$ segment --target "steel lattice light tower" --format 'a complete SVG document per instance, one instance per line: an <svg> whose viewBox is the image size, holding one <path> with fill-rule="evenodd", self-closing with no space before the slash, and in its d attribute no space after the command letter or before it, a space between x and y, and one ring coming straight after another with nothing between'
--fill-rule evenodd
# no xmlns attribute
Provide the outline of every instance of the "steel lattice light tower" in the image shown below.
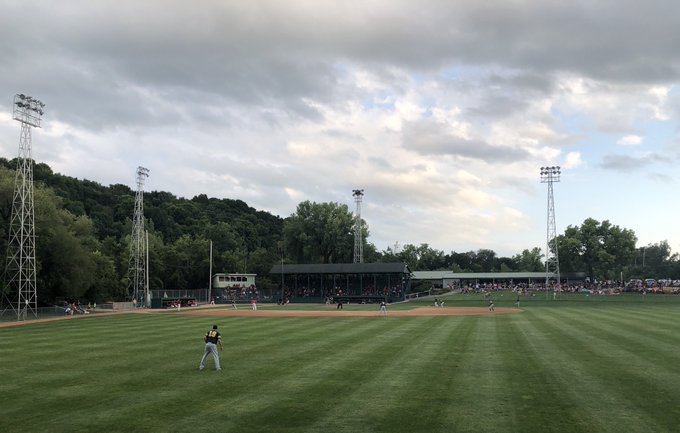
<svg viewBox="0 0 680 433"><path fill-rule="evenodd" d="M362 198L364 194L362 189L356 189L352 191L355 198L356 205L356 209L354 229L354 256L353 263L363 263L363 253L362 230L361 210L361 206Z"/></svg>
<svg viewBox="0 0 680 433"><path fill-rule="evenodd" d="M5 277L7 285L4 295L12 309L17 313L17 320L25 319L30 310L32 316L37 317L36 265L33 181L33 163L31 151L31 127L41 128L41 119L45 104L38 100L23 94L18 94L14 96L13 111L13 119L19 121L21 125L19 152L16 171L12 210L10 222Z"/></svg>
<svg viewBox="0 0 680 433"><path fill-rule="evenodd" d="M547 210L547 229L546 252L546 294L548 289L551 273L556 279L557 284L556 289L560 291L561 287L559 264L554 202L553 183L560 181L561 170L559 166L552 166L550 167L541 167L540 172L541 183L547 183L548 187Z"/></svg>
<svg viewBox="0 0 680 433"><path fill-rule="evenodd" d="M148 306L148 286L146 283L147 276L146 269L146 245L144 223L143 200L143 189L145 180L149 175L149 169L140 166L137 169L137 175L136 179L137 187L130 245L130 252L128 274L128 294L130 294L136 306Z"/></svg>

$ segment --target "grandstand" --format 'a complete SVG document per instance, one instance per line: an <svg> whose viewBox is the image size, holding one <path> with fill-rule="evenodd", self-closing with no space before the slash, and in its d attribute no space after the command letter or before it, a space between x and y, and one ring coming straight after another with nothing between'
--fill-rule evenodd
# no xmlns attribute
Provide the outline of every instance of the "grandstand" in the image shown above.
<svg viewBox="0 0 680 433"><path fill-rule="evenodd" d="M411 288L411 272L406 263L349 263L347 264L278 264L271 267L270 274L273 278L280 275L280 282L278 291L280 301L303 302L323 302L336 301L341 299L345 302L365 303L385 301L391 302L403 300Z"/></svg>

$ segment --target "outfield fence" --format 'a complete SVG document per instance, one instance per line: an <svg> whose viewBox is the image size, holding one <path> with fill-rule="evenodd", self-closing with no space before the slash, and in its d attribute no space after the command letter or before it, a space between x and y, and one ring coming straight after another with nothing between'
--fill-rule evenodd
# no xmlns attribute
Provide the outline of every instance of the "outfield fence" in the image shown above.
<svg viewBox="0 0 680 433"><path fill-rule="evenodd" d="M30 320L35 320L48 319L61 316L66 316L65 307L55 306L44 307L40 307L35 310L35 313L29 310L24 313L24 311L18 312L10 307L3 310L0 310L0 322L6 322Z"/></svg>

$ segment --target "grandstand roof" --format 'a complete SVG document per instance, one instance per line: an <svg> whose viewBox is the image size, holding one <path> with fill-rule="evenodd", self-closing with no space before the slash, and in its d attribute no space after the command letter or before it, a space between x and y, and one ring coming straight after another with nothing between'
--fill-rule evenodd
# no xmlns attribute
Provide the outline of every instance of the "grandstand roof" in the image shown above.
<svg viewBox="0 0 680 433"><path fill-rule="evenodd" d="M500 272L478 273L456 273L449 271L416 271L411 274L413 280L430 280L451 279L455 280L470 279L479 279L483 280L496 279L508 280L509 279L546 279L546 272ZM550 277L555 277L551 272Z"/></svg>
<svg viewBox="0 0 680 433"><path fill-rule="evenodd" d="M385 274L390 273L409 274L411 273L406 263L342 263L340 264L277 264L272 266L269 274Z"/></svg>

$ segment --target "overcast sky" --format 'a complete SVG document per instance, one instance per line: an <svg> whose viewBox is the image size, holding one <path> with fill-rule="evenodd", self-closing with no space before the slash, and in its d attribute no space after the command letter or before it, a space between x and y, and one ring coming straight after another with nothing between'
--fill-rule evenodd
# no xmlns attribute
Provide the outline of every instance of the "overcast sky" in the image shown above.
<svg viewBox="0 0 680 433"><path fill-rule="evenodd" d="M680 1L478 1L304 1L46 0L0 1L0 157L17 157L20 125L10 118L14 93L25 93L46 102L43 128L33 133L33 157L63 174L104 184L122 183L134 188L137 165L151 169L144 189L167 191L187 199L203 192L210 197L240 199L254 207L286 218L302 200L343 203L354 209L352 189L364 188L362 215L369 225L370 241L381 250L396 245L427 243L446 252L489 248L506 257L546 243L547 185L539 183L540 166L562 166L562 181L554 186L557 233L590 217L636 231L639 246L668 240L674 252L680 252L678 183L680 99Z"/></svg>

